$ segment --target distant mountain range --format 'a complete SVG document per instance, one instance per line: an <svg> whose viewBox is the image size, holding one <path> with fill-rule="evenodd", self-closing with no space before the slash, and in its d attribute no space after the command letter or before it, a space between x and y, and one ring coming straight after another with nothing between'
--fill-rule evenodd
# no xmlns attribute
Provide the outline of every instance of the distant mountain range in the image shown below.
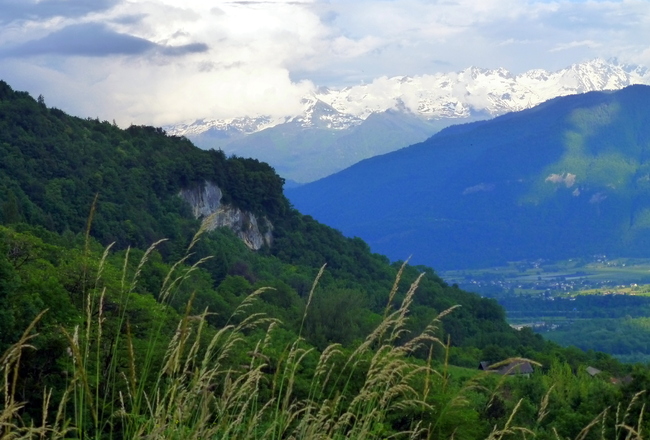
<svg viewBox="0 0 650 440"><path fill-rule="evenodd" d="M422 143L363 161L343 171L318 181L285 192L296 208L350 236L359 236L368 242L374 250L395 259L404 259L412 254L414 262L442 269L484 266L521 259L560 259L598 254L650 257L650 86L636 85L612 92L594 92L557 98L530 109L506 114L491 120L449 127Z"/></svg>
<svg viewBox="0 0 650 440"><path fill-rule="evenodd" d="M504 69L489 70L472 67L460 72L408 77L379 78L371 83L338 89L321 88L303 98L303 113L280 118L244 116L222 120L206 119L165 127L170 134L185 136L202 148L219 148L230 154L256 158L270 163L283 177L299 182L309 182L343 169L363 159L395 150L424 140L446 126L494 117L509 112L530 108L554 97L600 90L616 90L634 84L650 84L650 71L646 68L597 59L554 72L537 69L516 76Z"/></svg>

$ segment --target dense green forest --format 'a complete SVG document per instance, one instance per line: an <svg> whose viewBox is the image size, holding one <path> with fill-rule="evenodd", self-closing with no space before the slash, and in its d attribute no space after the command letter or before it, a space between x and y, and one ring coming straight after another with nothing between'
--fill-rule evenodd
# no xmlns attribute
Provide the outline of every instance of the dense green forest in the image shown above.
<svg viewBox="0 0 650 440"><path fill-rule="evenodd" d="M72 117L0 82L0 351L5 402L0 408L0 438L384 438L396 435L414 438L496 438L535 432L538 438L575 437L596 418L599 424L592 434L623 435L629 427L648 428L639 415L646 398L638 394L650 381L646 368L626 366L601 353L562 348L527 329L515 331L505 322L503 309L495 302L446 284L431 268L396 263L371 252L362 239L350 239L292 208L282 193L282 181L267 164L195 148L190 142L151 127L119 128L108 122ZM223 202L268 218L273 226L273 243L254 253L226 227L207 233L178 194L181 189L200 187L208 180L223 189ZM476 371L480 362L495 363L510 358L529 358L536 370L529 378ZM586 373L587 365L603 371L594 378ZM614 385L611 378L629 379Z"/></svg>
<svg viewBox="0 0 650 440"><path fill-rule="evenodd" d="M544 323L537 329L548 339L564 345L573 345L585 350L593 350L607 352L622 360L647 362L650 349L650 328L647 318L650 314L650 298L643 296L611 295L578 295L574 297L556 297L552 299L525 295L504 295L499 298L499 302L508 312L508 319L515 322Z"/></svg>

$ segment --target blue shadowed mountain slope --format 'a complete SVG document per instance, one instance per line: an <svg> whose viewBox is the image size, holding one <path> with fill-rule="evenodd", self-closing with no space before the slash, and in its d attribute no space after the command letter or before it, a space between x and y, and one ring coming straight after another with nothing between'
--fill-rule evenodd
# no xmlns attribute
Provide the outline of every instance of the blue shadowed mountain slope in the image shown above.
<svg viewBox="0 0 650 440"><path fill-rule="evenodd" d="M485 121L447 128L425 142L391 153L369 159L329 177L285 192L296 208L349 235L356 235L368 241L374 251L386 254L395 259L404 259L413 253L413 261L443 268L476 266L523 258L562 258L597 253L632 255L650 255L650 86L632 86L616 92L596 92L553 99L535 108Z"/></svg>

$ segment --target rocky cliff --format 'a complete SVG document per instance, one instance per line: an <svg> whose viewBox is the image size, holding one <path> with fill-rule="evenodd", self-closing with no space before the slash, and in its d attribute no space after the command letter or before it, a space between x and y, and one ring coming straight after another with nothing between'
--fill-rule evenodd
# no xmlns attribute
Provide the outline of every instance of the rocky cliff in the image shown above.
<svg viewBox="0 0 650 440"><path fill-rule="evenodd" d="M212 230L221 227L226 227L232 230L251 250L258 250L265 244L270 246L273 238L272 234L273 226L265 217L259 220L251 213L229 205L221 203L222 192L218 186L210 182L206 182L202 187L181 190L179 196L190 204L195 218L209 218L207 229Z"/></svg>

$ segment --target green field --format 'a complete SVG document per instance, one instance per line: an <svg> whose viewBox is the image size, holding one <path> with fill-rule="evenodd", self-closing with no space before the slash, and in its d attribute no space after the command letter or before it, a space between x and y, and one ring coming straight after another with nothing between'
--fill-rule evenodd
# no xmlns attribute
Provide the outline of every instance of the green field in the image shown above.
<svg viewBox="0 0 650 440"><path fill-rule="evenodd" d="M587 294L611 292L643 294L650 293L650 288L642 285L650 285L650 259L634 259L622 258L609 260L603 257L595 257L591 260L576 259L554 262L549 262L540 260L511 262L504 266L441 272L441 277L451 284L457 284L462 287L484 295L498 298L502 294L537 294L548 291L553 296L577 294Z"/></svg>
<svg viewBox="0 0 650 440"><path fill-rule="evenodd" d="M494 298L506 309L508 322L512 325L530 327L547 338L562 345L574 345L586 350L594 350L607 352L626 362L650 362L650 259L608 259L603 256L595 256L589 261L577 259L556 262L538 261L512 262L504 266L469 270L445 272L440 275L449 283L454 283L465 289Z"/></svg>

